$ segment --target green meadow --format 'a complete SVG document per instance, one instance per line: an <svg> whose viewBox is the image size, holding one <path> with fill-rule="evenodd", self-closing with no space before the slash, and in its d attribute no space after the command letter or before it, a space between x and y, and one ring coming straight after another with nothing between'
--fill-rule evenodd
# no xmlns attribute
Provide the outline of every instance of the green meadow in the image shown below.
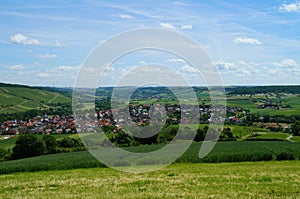
<svg viewBox="0 0 300 199"><path fill-rule="evenodd" d="M126 173L108 168L77 169L64 171L55 171L29 172L8 174L0 176L0 197L5 198L106 198L201 198L300 198L300 178L299 161L272 161L270 162L257 162L206 164L202 163L194 164L174 164L160 170L148 173L136 174Z"/></svg>

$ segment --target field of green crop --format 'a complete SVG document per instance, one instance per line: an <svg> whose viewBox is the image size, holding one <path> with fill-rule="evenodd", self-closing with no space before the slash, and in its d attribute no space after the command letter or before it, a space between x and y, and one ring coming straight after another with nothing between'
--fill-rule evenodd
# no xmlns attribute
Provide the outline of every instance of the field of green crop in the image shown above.
<svg viewBox="0 0 300 199"><path fill-rule="evenodd" d="M50 171L17 173L0 176L0 198L104 198L206 198L300 198L300 178L299 161L283 161L281 162L231 163L209 164L174 164L160 170L148 173L138 174L125 173L108 168L102 168L80 169L64 171Z"/></svg>
<svg viewBox="0 0 300 199"><path fill-rule="evenodd" d="M218 142L211 152L205 157L201 159L198 155L201 145L201 143L193 143L189 149L175 162L179 163L209 163L232 162L259 161L286 160L299 160L300 152L300 143L293 143L285 141L245 141L243 142ZM76 152L48 155L17 160L12 161L0 162L0 174L31 171L50 170L56 170L80 168L100 167L104 167L104 165L98 161L86 151L79 152ZM133 162L135 165L154 164L165 163L166 157L161 158L154 157L154 159L146 159L142 157L137 160L127 156L118 156L118 165L129 165ZM164 145L145 145L143 146L124 148L125 149L136 153L140 153L158 150ZM180 147L180 142L179 145L173 145L175 151L177 147Z"/></svg>
<svg viewBox="0 0 300 199"><path fill-rule="evenodd" d="M0 113L13 113L25 111L33 109L37 109L42 105L44 105L48 103L59 103L57 102L63 103L70 102L70 99L66 97L61 94L44 90L34 88L20 87L0 87Z"/></svg>

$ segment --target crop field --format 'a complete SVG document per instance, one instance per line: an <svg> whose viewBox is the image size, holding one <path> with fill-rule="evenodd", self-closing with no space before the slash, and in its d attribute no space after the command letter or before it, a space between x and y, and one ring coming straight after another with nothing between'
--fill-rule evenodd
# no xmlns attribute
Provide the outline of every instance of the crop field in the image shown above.
<svg viewBox="0 0 300 199"><path fill-rule="evenodd" d="M179 163L209 163L232 162L259 161L288 160L299 160L300 152L300 143L293 143L285 141L245 141L243 142L218 142L211 152L205 157L201 159L198 155L201 145L201 143L193 143L189 149L175 162ZM104 167L104 165L98 161L86 151L79 152L75 152L47 155L17 160L2 162L0 162L0 174L19 172L28 172L46 170L61 170L79 168ZM146 145L142 146L123 148L136 153L140 153L158 150L164 145ZM150 162L147 158L147 162L142 156L139 160L131 160L137 164L135 165L152 164L158 164L165 161L165 159L160 159L155 157L155 161ZM125 160L120 155L118 165L131 165L127 158ZM178 146L179 145L174 145L174 151Z"/></svg>
<svg viewBox="0 0 300 199"><path fill-rule="evenodd" d="M0 197L5 198L117 198L154 198L300 198L300 178L299 161L278 161L276 162L234 163L206 164L202 163L194 164L174 164L160 170L148 173L136 174L126 173L108 168L101 168L79 169L64 171L50 171L17 173L0 176Z"/></svg>

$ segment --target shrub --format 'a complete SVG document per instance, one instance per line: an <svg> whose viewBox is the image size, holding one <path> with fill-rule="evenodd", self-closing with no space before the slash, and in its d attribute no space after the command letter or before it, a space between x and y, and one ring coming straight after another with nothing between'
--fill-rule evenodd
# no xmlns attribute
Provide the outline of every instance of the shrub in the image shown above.
<svg viewBox="0 0 300 199"><path fill-rule="evenodd" d="M11 155L11 151L9 150L7 150L0 148L0 162L6 160L8 160L9 159Z"/></svg>
<svg viewBox="0 0 300 199"><path fill-rule="evenodd" d="M72 138L68 137L64 137L64 138L58 141L58 147L63 148L78 148L83 147L83 145L79 140Z"/></svg>
<svg viewBox="0 0 300 199"><path fill-rule="evenodd" d="M25 135L20 135L16 141L16 144L14 148L13 149L12 159L17 159L26 158L30 157L37 156L44 154L46 150L45 144L42 140L38 139L35 135L29 134Z"/></svg>
<svg viewBox="0 0 300 199"><path fill-rule="evenodd" d="M54 136L48 135L44 135L43 138L42 138L45 143L46 149L46 153L49 154L53 154L57 152L57 142Z"/></svg>

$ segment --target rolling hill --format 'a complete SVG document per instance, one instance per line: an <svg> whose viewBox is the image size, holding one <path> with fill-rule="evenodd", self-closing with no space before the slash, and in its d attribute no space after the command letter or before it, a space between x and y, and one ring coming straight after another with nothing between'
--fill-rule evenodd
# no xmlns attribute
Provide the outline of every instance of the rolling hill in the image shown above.
<svg viewBox="0 0 300 199"><path fill-rule="evenodd" d="M6 114L24 112L30 110L39 110L50 107L50 104L65 103L71 102L71 99L66 93L58 91L56 93L55 90L51 91L49 89L40 87L32 87L20 85L16 85L6 84L0 83L0 114Z"/></svg>

